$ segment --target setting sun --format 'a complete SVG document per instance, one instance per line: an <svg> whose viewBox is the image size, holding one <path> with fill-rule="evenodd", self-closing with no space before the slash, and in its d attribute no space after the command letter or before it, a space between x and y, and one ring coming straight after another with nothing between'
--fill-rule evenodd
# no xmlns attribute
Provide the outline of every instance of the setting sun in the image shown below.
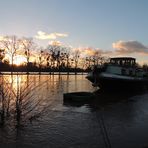
<svg viewBox="0 0 148 148"><path fill-rule="evenodd" d="M20 55L19 55L15 57L14 58L14 62L12 62L16 65L20 65L26 62L27 62L25 57Z"/></svg>
<svg viewBox="0 0 148 148"><path fill-rule="evenodd" d="M13 59L13 64L18 66L22 64L27 62L26 58L24 56L20 55L16 55ZM12 64L12 56L11 58L10 54L6 54L5 56L5 60L6 58L9 62L9 64Z"/></svg>

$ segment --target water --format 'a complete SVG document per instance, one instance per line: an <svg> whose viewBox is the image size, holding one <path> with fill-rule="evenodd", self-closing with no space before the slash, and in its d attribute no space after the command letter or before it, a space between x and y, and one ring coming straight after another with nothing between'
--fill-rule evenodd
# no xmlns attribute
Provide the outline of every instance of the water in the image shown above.
<svg viewBox="0 0 148 148"><path fill-rule="evenodd" d="M118 93L108 92L100 92L93 88L90 82L86 78L85 80L85 75L60 75L40 75L42 76L34 75L21 75L19 79L21 84L24 85L28 83L32 86L37 86L42 84L41 88L33 90L35 91L33 100L36 100L40 96L43 100L41 106L48 105L46 112L42 114L39 118L30 122L26 122L21 129L13 128L11 126L7 126L3 128L0 128L0 147L20 147L24 148L28 147L59 148L67 148L71 147L78 148L84 147L88 148L109 147L119 148L118 147L129 148L133 147L135 148L144 147L148 146L148 141L147 143L148 135L148 92L135 92L129 93L122 92ZM89 102L65 102L63 99L63 93L72 92L76 91L84 91L95 92L96 98ZM16 87L16 76L13 76L13 87ZM8 75L4 75L6 80L11 81L12 77Z"/></svg>

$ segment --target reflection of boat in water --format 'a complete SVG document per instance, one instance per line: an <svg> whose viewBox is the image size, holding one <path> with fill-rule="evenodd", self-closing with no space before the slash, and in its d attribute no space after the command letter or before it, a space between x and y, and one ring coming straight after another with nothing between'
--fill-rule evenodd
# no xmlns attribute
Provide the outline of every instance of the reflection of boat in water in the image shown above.
<svg viewBox="0 0 148 148"><path fill-rule="evenodd" d="M136 65L136 61L135 58L127 57L120 57L116 58L111 58L109 63L99 67L95 66L92 72L91 72L87 75L87 79L91 81L95 86L99 86L100 88L112 90L113 89L126 89L131 90L135 89L146 88L148 85L148 73L143 70L142 68L138 68Z"/></svg>

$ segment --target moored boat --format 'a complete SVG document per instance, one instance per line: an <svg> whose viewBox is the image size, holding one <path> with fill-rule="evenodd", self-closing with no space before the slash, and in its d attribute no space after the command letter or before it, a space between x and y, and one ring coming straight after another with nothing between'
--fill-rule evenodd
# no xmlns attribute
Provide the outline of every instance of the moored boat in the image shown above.
<svg viewBox="0 0 148 148"><path fill-rule="evenodd" d="M148 73L141 68L138 67L136 63L136 59L131 57L120 57L116 58L111 58L109 63L104 65L100 67L95 66L92 72L91 72L87 75L87 79L91 81L92 82L94 86L98 86L103 89L110 89L108 90L117 89L121 89L125 90L126 89L131 90L144 88L148 87Z"/></svg>

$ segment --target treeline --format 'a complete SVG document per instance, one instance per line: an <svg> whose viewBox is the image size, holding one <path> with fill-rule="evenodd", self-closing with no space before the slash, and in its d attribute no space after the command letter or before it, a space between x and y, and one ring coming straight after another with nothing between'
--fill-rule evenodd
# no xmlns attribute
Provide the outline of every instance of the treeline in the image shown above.
<svg viewBox="0 0 148 148"><path fill-rule="evenodd" d="M58 41L54 41L48 45L47 46L46 48L40 47L32 40L34 39L23 37L24 38L19 38L15 36L5 36L0 38L0 71L9 71L14 72L12 71L27 72L76 72L74 73L81 72L87 72L91 70L92 65L100 64L100 65L107 61L109 59L102 56L101 55L99 51L95 50L94 50L93 54L84 55L83 52L89 49L74 49L71 47L63 45L59 42ZM18 64L17 65L15 61L16 61L18 57L25 58L24 62Z"/></svg>

